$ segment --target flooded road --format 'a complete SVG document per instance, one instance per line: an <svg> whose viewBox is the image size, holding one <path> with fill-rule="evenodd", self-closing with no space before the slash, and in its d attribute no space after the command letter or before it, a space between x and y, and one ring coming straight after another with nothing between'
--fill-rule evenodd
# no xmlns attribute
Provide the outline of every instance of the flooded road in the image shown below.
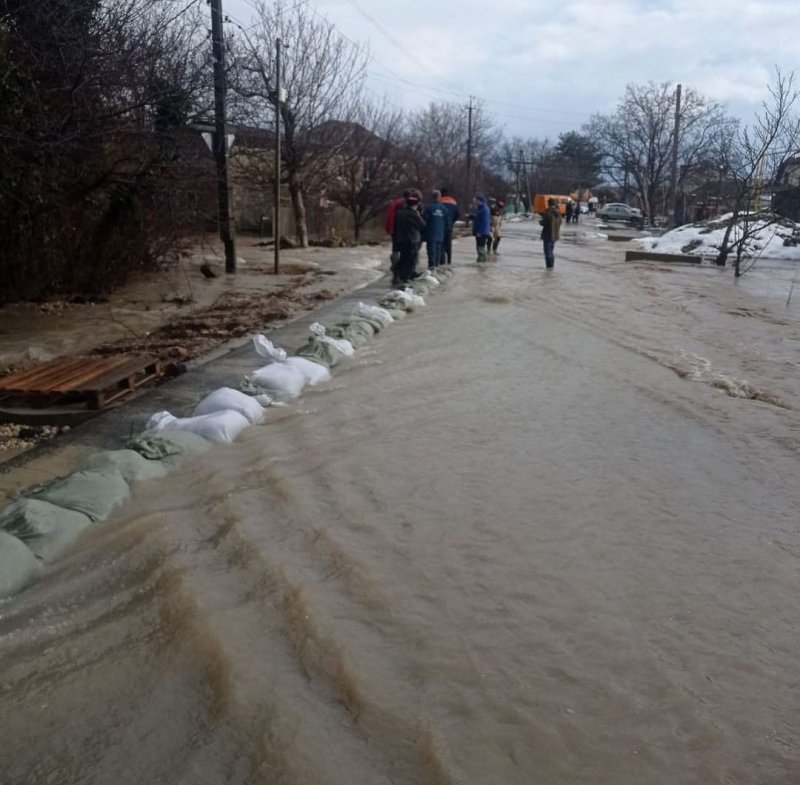
<svg viewBox="0 0 800 785"><path fill-rule="evenodd" d="M118 519L96 527L36 585L0 609L0 783L128 785L529 785L794 785L800 781L800 693L798 689L800 490L797 481L800 450L800 296L786 305L793 269L762 266L735 284L729 271L626 264L619 245L599 239L590 223L565 229L554 272L545 272L533 225L509 225L497 265L466 265L427 305L380 335L323 389L268 415L268 423L164 480L143 485ZM460 258L473 261L465 241Z"/></svg>

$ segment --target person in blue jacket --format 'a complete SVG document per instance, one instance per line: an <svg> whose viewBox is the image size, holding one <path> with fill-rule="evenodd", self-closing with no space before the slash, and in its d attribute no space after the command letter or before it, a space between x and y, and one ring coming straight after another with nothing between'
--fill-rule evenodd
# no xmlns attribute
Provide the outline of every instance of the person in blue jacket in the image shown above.
<svg viewBox="0 0 800 785"><path fill-rule="evenodd" d="M448 210L450 217L450 221L449 228L445 236L443 254L443 263L448 265L452 263L453 252L452 251L453 227L460 217L460 214L457 201L453 196L449 188L441 187L441 201Z"/></svg>
<svg viewBox="0 0 800 785"><path fill-rule="evenodd" d="M490 241L491 237L491 219L489 207L485 196L481 194L476 197L477 204L477 208L473 216L472 227L472 232L476 239L477 254L477 262L484 262L488 261L487 245Z"/></svg>
<svg viewBox="0 0 800 785"><path fill-rule="evenodd" d="M434 269L443 263L444 244L447 232L450 228L450 214L446 206L441 202L441 191L434 190L431 195L431 200L424 210L423 217L425 224L424 236L426 243L429 269Z"/></svg>

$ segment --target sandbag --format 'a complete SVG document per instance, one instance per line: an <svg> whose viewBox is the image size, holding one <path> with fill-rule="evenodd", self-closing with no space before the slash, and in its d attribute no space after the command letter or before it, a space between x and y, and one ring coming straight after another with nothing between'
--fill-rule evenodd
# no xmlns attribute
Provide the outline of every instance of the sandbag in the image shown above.
<svg viewBox="0 0 800 785"><path fill-rule="evenodd" d="M83 468L93 471L104 472L117 469L127 482L135 482L163 477L167 472L166 466L156 460L149 460L133 449L114 450L97 453L89 458L84 465Z"/></svg>
<svg viewBox="0 0 800 785"><path fill-rule="evenodd" d="M336 339L327 335L326 327L315 321L309 328L310 333L315 336L321 341L328 344L345 357L350 357L354 355L355 350L351 343L344 339Z"/></svg>
<svg viewBox="0 0 800 785"><path fill-rule="evenodd" d="M264 335L256 335L253 340L256 352L259 356L277 363L281 363L300 372L304 378L306 384L314 386L331 380L331 375L327 366L304 357L288 357L286 351L274 346Z"/></svg>
<svg viewBox="0 0 800 785"><path fill-rule="evenodd" d="M117 469L109 469L103 472L88 470L80 470L66 477L57 479L42 486L26 491L25 496L49 502L57 506L84 513L94 521L105 520L115 508L128 500L130 493L129 485Z"/></svg>
<svg viewBox="0 0 800 785"><path fill-rule="evenodd" d="M32 551L20 540L7 532L0 530L0 597L6 597L16 593L35 577L41 568L41 565Z"/></svg>
<svg viewBox="0 0 800 785"><path fill-rule="evenodd" d="M342 360L354 354L354 348L350 342L342 339L335 339L327 336L325 329L322 325L315 323L310 328L311 334L307 342L297 350L296 355L323 365L329 368L334 367Z"/></svg>
<svg viewBox="0 0 800 785"><path fill-rule="evenodd" d="M362 318L371 319L375 319L387 326L392 323L393 318L390 312L386 309L376 305L369 305L362 302L359 302L355 315Z"/></svg>
<svg viewBox="0 0 800 785"><path fill-rule="evenodd" d="M342 322L337 324L332 327L327 328L327 334L334 339L341 339L349 341L353 347L359 348L367 344L370 338L374 336L375 331L368 321L363 319L355 318L348 322Z"/></svg>
<svg viewBox="0 0 800 785"><path fill-rule="evenodd" d="M284 363L271 363L249 374L245 378L256 390L266 391L279 400L293 399L300 396L306 383L305 377L298 369Z"/></svg>
<svg viewBox="0 0 800 785"><path fill-rule="evenodd" d="M187 431L201 436L215 442L232 442L251 423L243 415L236 411L226 410L194 417L178 418L166 411L158 412L151 417L147 424L147 430L159 433L166 431Z"/></svg>
<svg viewBox="0 0 800 785"><path fill-rule="evenodd" d="M22 498L0 512L0 530L12 535L23 542L40 560L49 561L66 549L92 521L85 513L63 508L39 499Z"/></svg>
<svg viewBox="0 0 800 785"><path fill-rule="evenodd" d="M236 411L247 419L253 425L261 423L264 419L265 411L263 406L252 397L247 395L240 391L228 387L224 387L216 390L205 397L196 407L193 412L193 416L200 416L228 410Z"/></svg>
<svg viewBox="0 0 800 785"><path fill-rule="evenodd" d="M163 431L159 433L144 433L129 441L128 448L135 451L147 459L153 461L165 461L173 463L182 456L202 455L212 448L212 442L197 434L186 431Z"/></svg>

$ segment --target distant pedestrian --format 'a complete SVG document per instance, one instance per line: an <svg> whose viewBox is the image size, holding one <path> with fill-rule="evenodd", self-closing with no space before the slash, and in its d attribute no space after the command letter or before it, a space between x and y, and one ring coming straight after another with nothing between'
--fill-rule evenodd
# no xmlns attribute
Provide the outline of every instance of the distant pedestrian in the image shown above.
<svg viewBox="0 0 800 785"><path fill-rule="evenodd" d="M473 216L472 227L472 232L476 239L477 257L477 262L484 262L488 261L488 255L487 246L491 241L491 218L489 209L485 195L476 196L477 208Z"/></svg>
<svg viewBox="0 0 800 785"><path fill-rule="evenodd" d="M450 214L448 209L441 201L441 192L435 189L431 195L431 201L426 207L422 216L425 223L424 236L427 248L428 264L429 269L435 269L442 263L444 244L446 233L450 225Z"/></svg>
<svg viewBox="0 0 800 785"><path fill-rule="evenodd" d="M573 223L579 223L580 211L581 213L580 201L576 201L573 213Z"/></svg>
<svg viewBox="0 0 800 785"><path fill-rule="evenodd" d="M393 285L411 282L416 276L415 269L425 223L420 213L419 206L419 198L413 191L405 200L404 204L397 209L394 218L394 236L399 257L393 276Z"/></svg>
<svg viewBox="0 0 800 785"><path fill-rule="evenodd" d="M565 216L567 224L571 223L573 215L573 202L570 200L568 200L565 209Z"/></svg>
<svg viewBox="0 0 800 785"><path fill-rule="evenodd" d="M444 263L448 264L452 264L452 248L453 228L457 220L459 220L460 214L457 202L448 188L442 188L441 191L442 196L441 201L448 210L450 216L449 227L446 232L443 247L443 255Z"/></svg>
<svg viewBox="0 0 800 785"><path fill-rule="evenodd" d="M543 242L543 246L546 266L547 269L552 269L555 263L554 250L555 244L560 238L561 216L559 212L556 200L552 198L548 200L548 208L542 215L540 222L542 226L541 238Z"/></svg>
<svg viewBox="0 0 800 785"><path fill-rule="evenodd" d="M505 211L505 204L503 200L498 199L492 208L491 213L491 240L492 244L489 250L496 256L501 237L502 227Z"/></svg>

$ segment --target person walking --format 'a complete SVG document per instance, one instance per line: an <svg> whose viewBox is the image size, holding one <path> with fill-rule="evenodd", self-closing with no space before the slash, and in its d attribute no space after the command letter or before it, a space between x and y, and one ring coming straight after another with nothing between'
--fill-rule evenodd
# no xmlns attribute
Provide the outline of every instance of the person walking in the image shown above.
<svg viewBox="0 0 800 785"><path fill-rule="evenodd" d="M456 199L452 196L451 191L447 188L443 187L441 190L441 202L445 206L449 213L449 225L446 231L443 246L443 263L450 265L452 262L452 250L453 228L460 215L459 209Z"/></svg>
<svg viewBox="0 0 800 785"><path fill-rule="evenodd" d="M486 250L490 250L496 256L501 237L502 227L505 211L505 204L503 200L498 199L492 208L491 213L491 248Z"/></svg>
<svg viewBox="0 0 800 785"><path fill-rule="evenodd" d="M579 199L575 203L573 214L573 223L578 224L581 210Z"/></svg>
<svg viewBox="0 0 800 785"><path fill-rule="evenodd" d="M554 251L555 244L560 238L561 216L559 212L556 200L552 198L548 200L548 208L542 215L540 222L542 227L541 237L543 244L546 268L551 270L555 264Z"/></svg>
<svg viewBox="0 0 800 785"><path fill-rule="evenodd" d="M431 195L431 201L426 207L422 216L425 223L424 236L426 243L429 269L433 270L442 264L443 252L446 233L450 225L450 212L441 201L441 192L435 189Z"/></svg>
<svg viewBox="0 0 800 785"><path fill-rule="evenodd" d="M488 261L487 244L491 242L491 219L489 207L485 196L481 194L476 197L477 203L477 208L472 220L472 234L476 237L477 259L479 263Z"/></svg>
<svg viewBox="0 0 800 785"><path fill-rule="evenodd" d="M410 283L416 276L415 269L425 223L420 213L419 197L412 191L403 204L397 209L394 218L394 234L398 255L398 262L394 271L392 284Z"/></svg>
<svg viewBox="0 0 800 785"><path fill-rule="evenodd" d="M571 223L573 215L573 202L570 200L568 200L565 207L565 218L567 224Z"/></svg>

